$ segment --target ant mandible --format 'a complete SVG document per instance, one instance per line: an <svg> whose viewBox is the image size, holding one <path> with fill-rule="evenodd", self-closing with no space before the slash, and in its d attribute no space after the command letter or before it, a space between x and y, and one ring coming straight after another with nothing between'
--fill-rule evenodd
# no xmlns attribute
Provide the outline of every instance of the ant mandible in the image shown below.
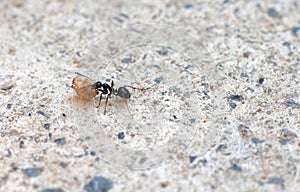
<svg viewBox="0 0 300 192"><path fill-rule="evenodd" d="M102 83L98 81L92 84L92 80L88 77L80 73L76 72L74 72L78 75L86 78L90 81L85 80L81 80L74 78L73 79L72 83L72 87L76 92L81 99L89 100L93 97L94 97L100 93L99 102L96 108L99 108L101 103L102 97L102 95L107 95L106 98L104 110L104 115L106 112L106 108L108 103L108 99L111 95L112 94L116 96L118 96L124 99L128 99L131 97L131 93L129 91L126 87L132 88L133 89L137 89L142 91L147 89L142 89L127 85L128 86L123 86L116 89L114 87L114 80L113 82L112 80L110 85L106 83Z"/></svg>

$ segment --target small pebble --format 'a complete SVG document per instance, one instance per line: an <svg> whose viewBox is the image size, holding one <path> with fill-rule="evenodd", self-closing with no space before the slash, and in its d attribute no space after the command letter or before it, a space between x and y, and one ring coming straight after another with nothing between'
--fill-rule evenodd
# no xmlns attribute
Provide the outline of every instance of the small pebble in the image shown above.
<svg viewBox="0 0 300 192"><path fill-rule="evenodd" d="M296 133L288 129L282 129L282 136L288 138L297 138L298 137Z"/></svg>
<svg viewBox="0 0 300 192"><path fill-rule="evenodd" d="M234 102L230 102L229 105L232 109L236 108L237 106L238 105Z"/></svg>
<svg viewBox="0 0 300 192"><path fill-rule="evenodd" d="M238 130L242 136L244 138L248 138L253 135L252 130L251 132L250 127L243 125L239 125Z"/></svg>
<svg viewBox="0 0 300 192"><path fill-rule="evenodd" d="M166 50L157 50L156 52L161 56L167 56L168 55L168 51Z"/></svg>
<svg viewBox="0 0 300 192"><path fill-rule="evenodd" d="M45 112L38 110L37 113L47 118L50 118L49 115L48 116Z"/></svg>
<svg viewBox="0 0 300 192"><path fill-rule="evenodd" d="M163 76L161 76L155 79L154 80L155 83L160 84L160 82L164 79Z"/></svg>
<svg viewBox="0 0 300 192"><path fill-rule="evenodd" d="M242 171L242 168L236 164L232 164L232 167L231 165L230 169L235 171L240 172Z"/></svg>
<svg viewBox="0 0 300 192"><path fill-rule="evenodd" d="M194 8L193 4L188 3L184 5L185 10L186 9L190 9Z"/></svg>
<svg viewBox="0 0 300 192"><path fill-rule="evenodd" d="M121 62L124 64L128 64L132 62L132 59L130 58L123 58Z"/></svg>
<svg viewBox="0 0 300 192"><path fill-rule="evenodd" d="M53 189L45 189L41 192L64 192L64 190L57 188Z"/></svg>
<svg viewBox="0 0 300 192"><path fill-rule="evenodd" d="M66 143L66 139L64 137L62 138L58 138L54 140L55 143L59 145L64 145Z"/></svg>
<svg viewBox="0 0 300 192"><path fill-rule="evenodd" d="M226 144L222 144L218 146L216 150L218 152L223 151L228 148Z"/></svg>
<svg viewBox="0 0 300 192"><path fill-rule="evenodd" d="M27 168L23 170L23 173L28 177L36 177L40 175L41 173L41 169L39 168Z"/></svg>
<svg viewBox="0 0 300 192"><path fill-rule="evenodd" d="M244 52L243 55L244 58L249 58L250 54L250 52Z"/></svg>
<svg viewBox="0 0 300 192"><path fill-rule="evenodd" d="M249 77L246 73L242 72L244 73L241 73L241 77L248 78Z"/></svg>
<svg viewBox="0 0 300 192"><path fill-rule="evenodd" d="M250 139L252 140L251 141L255 144L259 144L264 142L264 140L261 140L255 137L254 137Z"/></svg>
<svg viewBox="0 0 300 192"><path fill-rule="evenodd" d="M13 104L7 104L6 109L11 109L12 105Z"/></svg>
<svg viewBox="0 0 300 192"><path fill-rule="evenodd" d="M66 162L61 162L60 165L62 168L66 168L68 165L68 163Z"/></svg>
<svg viewBox="0 0 300 192"><path fill-rule="evenodd" d="M284 183L284 180L280 177L271 177L273 178L268 178L267 183L273 184L280 185L283 187Z"/></svg>
<svg viewBox="0 0 300 192"><path fill-rule="evenodd" d="M125 136L124 132L119 132L118 135L118 139L120 139L120 140L125 138Z"/></svg>
<svg viewBox="0 0 300 192"><path fill-rule="evenodd" d="M300 105L300 104L292 99L289 100L285 102L284 101L285 106L290 107L299 107Z"/></svg>
<svg viewBox="0 0 300 192"><path fill-rule="evenodd" d="M293 35L296 37L298 37L298 31L300 31L300 27L293 27L292 30Z"/></svg>
<svg viewBox="0 0 300 192"><path fill-rule="evenodd" d="M51 129L50 128L50 123L45 123L43 127L47 130Z"/></svg>
<svg viewBox="0 0 300 192"><path fill-rule="evenodd" d="M84 190L87 192L106 192L113 188L113 183L109 180L101 176L97 176L87 184L84 186Z"/></svg>
<svg viewBox="0 0 300 192"><path fill-rule="evenodd" d="M269 8L268 11L268 15L273 18L279 18L279 14L277 10L274 8Z"/></svg>
<svg viewBox="0 0 300 192"><path fill-rule="evenodd" d="M259 78L258 82L259 84L263 84L263 83L265 79L266 78L260 77L262 78Z"/></svg>
<svg viewBox="0 0 300 192"><path fill-rule="evenodd" d="M244 100L243 96L239 95L230 95L228 98L228 99L238 101L243 101Z"/></svg>
<svg viewBox="0 0 300 192"><path fill-rule="evenodd" d="M197 156L190 156L189 159L190 163L193 163L197 158Z"/></svg>

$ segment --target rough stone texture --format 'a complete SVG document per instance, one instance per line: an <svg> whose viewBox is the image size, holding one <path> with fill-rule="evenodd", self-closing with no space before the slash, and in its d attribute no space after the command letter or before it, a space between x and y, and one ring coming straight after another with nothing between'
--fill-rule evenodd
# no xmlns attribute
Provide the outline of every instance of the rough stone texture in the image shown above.
<svg viewBox="0 0 300 192"><path fill-rule="evenodd" d="M65 0L43 1L1 0L0 5L0 182L0 191L84 191L87 185L95 178L100 177L110 182L109 187L102 188L113 191L295 191L299 188L300 150L300 83L300 3L296 0L238 1L187 1L179 0L161 1L155 0L109 1L101 0L87 1ZM188 120L197 125L199 132L189 146L180 152L170 155L163 154L169 161L147 169L134 170L130 167L119 166L109 161L98 151L94 151L90 144L91 138L82 138L82 131L92 131L96 127L106 132L109 137L99 136L99 144L112 138L119 142L116 148L129 144L133 147L152 141L155 135L141 135L136 143L132 142L136 136L127 134L126 128L119 130L112 120L116 111L103 115L82 111L86 105L74 100L74 91L70 86L76 71L89 75L94 78L112 78L111 72L119 70L113 65L107 65L98 54L107 51L118 52L117 44L111 47L104 46L102 39L116 34L115 40L127 40L116 32L136 23L142 23L168 26L176 26L184 29L197 40L180 46L184 48L192 44L200 53L203 48L210 53L211 65L201 65L201 77L205 77L203 81L210 80L206 85L194 84L194 78L190 78L198 95L201 118ZM172 140L172 126L166 123L165 131L169 135L162 139ZM173 119L170 124L181 120L185 114L176 115L170 114ZM139 59L126 57L120 60L125 65ZM171 40L168 46L177 48L179 37ZM146 92L149 97L160 102L155 92ZM156 54L162 57L168 56L168 52L160 49ZM120 153L116 161L126 159L126 153ZM125 135L124 139L118 139L118 134L123 130ZM154 80L158 84L165 79L158 77ZM168 105L175 106L179 103L169 101ZM141 158L139 163L144 163L148 158ZM25 173L28 168L37 172ZM109 152L105 142L103 150ZM152 39L163 39L155 35ZM171 54L171 59L175 58L177 54ZM176 27L171 34L177 34ZM127 39L131 44L135 39ZM207 136L203 142L203 135Z"/></svg>

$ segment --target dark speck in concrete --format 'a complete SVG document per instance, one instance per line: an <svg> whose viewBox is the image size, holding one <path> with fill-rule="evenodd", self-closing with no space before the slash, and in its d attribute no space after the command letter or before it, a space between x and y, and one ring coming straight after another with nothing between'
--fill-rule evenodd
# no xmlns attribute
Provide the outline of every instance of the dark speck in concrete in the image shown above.
<svg viewBox="0 0 300 192"><path fill-rule="evenodd" d="M239 95L230 95L228 98L228 99L236 101L243 101L244 100L243 96Z"/></svg>
<svg viewBox="0 0 300 192"><path fill-rule="evenodd" d="M272 7L273 8L269 8L268 11L268 15L273 18L279 18L279 14L277 10L276 9Z"/></svg>
<svg viewBox="0 0 300 192"><path fill-rule="evenodd" d="M226 144L222 144L218 146L216 150L217 152L221 151L225 151L223 150L227 149L227 145Z"/></svg>
<svg viewBox="0 0 300 192"><path fill-rule="evenodd" d="M250 52L244 52L243 55L244 58L249 58L250 54Z"/></svg>
<svg viewBox="0 0 300 192"><path fill-rule="evenodd" d="M50 118L49 115L42 111L38 110L37 113L47 118Z"/></svg>
<svg viewBox="0 0 300 192"><path fill-rule="evenodd" d="M87 184L84 186L84 190L87 192L106 192L113 188L113 183L109 180L101 176L97 176Z"/></svg>
<svg viewBox="0 0 300 192"><path fill-rule="evenodd" d="M45 123L43 127L47 130L51 129L50 128L51 123L50 125L50 123Z"/></svg>
<svg viewBox="0 0 300 192"><path fill-rule="evenodd" d="M282 129L282 133L283 137L291 138L295 138L298 137L296 133L288 129Z"/></svg>
<svg viewBox="0 0 300 192"><path fill-rule="evenodd" d="M293 27L292 30L292 34L296 37L298 37L298 31L300 31L300 27Z"/></svg>
<svg viewBox="0 0 300 192"><path fill-rule="evenodd" d="M230 102L229 105L232 109L236 108L237 104L234 102Z"/></svg>
<svg viewBox="0 0 300 192"><path fill-rule="evenodd" d="M58 188L55 188L51 189L45 189L41 192L64 192L64 190Z"/></svg>
<svg viewBox="0 0 300 192"><path fill-rule="evenodd" d="M280 177L271 177L273 178L268 178L267 183L272 184L280 185L283 189L284 187L284 180Z"/></svg>
<svg viewBox="0 0 300 192"><path fill-rule="evenodd" d="M128 58L123 58L121 62L124 64L128 64L132 62L132 60L129 56Z"/></svg>
<svg viewBox="0 0 300 192"><path fill-rule="evenodd" d="M66 139L64 137L62 138L58 138L54 140L55 143L59 145L64 145L66 143Z"/></svg>
<svg viewBox="0 0 300 192"><path fill-rule="evenodd" d="M190 163L193 163L197 158L197 156L190 156L189 159Z"/></svg>
<svg viewBox="0 0 300 192"><path fill-rule="evenodd" d="M155 79L154 78L154 82L158 84L164 79L163 76L161 76Z"/></svg>
<svg viewBox="0 0 300 192"><path fill-rule="evenodd" d="M6 109L11 109L12 105L13 104L7 104Z"/></svg>
<svg viewBox="0 0 300 192"><path fill-rule="evenodd" d="M119 132L118 135L118 139L120 139L120 140L125 138L125 133L123 132Z"/></svg>
<svg viewBox="0 0 300 192"><path fill-rule="evenodd" d="M39 168L27 168L23 170L23 173L28 177L36 177L40 175L41 173L41 169Z"/></svg>
<svg viewBox="0 0 300 192"><path fill-rule="evenodd" d="M265 79L266 78L263 77L259 78L258 82L259 84L263 84L265 80Z"/></svg>
<svg viewBox="0 0 300 192"><path fill-rule="evenodd" d="M250 139L252 140L251 141L255 144L259 144L264 142L264 140L261 140L255 137L254 137Z"/></svg>
<svg viewBox="0 0 300 192"><path fill-rule="evenodd" d="M168 54L168 50L157 50L156 52L161 56L167 56Z"/></svg>
<svg viewBox="0 0 300 192"><path fill-rule="evenodd" d="M288 101L284 102L285 106L290 107L300 107L300 104L292 99L289 99L291 100L286 100Z"/></svg>
<svg viewBox="0 0 300 192"><path fill-rule="evenodd" d="M241 77L248 78L249 77L246 73L242 72L244 73L241 73Z"/></svg>
<svg viewBox="0 0 300 192"><path fill-rule="evenodd" d="M189 4L185 4L184 7L186 9L193 9L194 8L193 4L187 3Z"/></svg>
<svg viewBox="0 0 300 192"><path fill-rule="evenodd" d="M66 162L61 162L60 165L62 168L66 168L68 165L68 163Z"/></svg>
<svg viewBox="0 0 300 192"><path fill-rule="evenodd" d="M230 169L235 171L240 172L242 171L242 168L236 164L232 164L230 168Z"/></svg>

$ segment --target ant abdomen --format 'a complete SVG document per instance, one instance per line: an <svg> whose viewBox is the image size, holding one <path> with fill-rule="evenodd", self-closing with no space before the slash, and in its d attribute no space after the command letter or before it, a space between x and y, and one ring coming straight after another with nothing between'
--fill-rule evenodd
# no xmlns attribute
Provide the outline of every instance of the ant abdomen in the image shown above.
<svg viewBox="0 0 300 192"><path fill-rule="evenodd" d="M119 88L114 90L114 94L120 97L125 99L129 99L131 96L131 95L128 89L124 87L119 87Z"/></svg>

